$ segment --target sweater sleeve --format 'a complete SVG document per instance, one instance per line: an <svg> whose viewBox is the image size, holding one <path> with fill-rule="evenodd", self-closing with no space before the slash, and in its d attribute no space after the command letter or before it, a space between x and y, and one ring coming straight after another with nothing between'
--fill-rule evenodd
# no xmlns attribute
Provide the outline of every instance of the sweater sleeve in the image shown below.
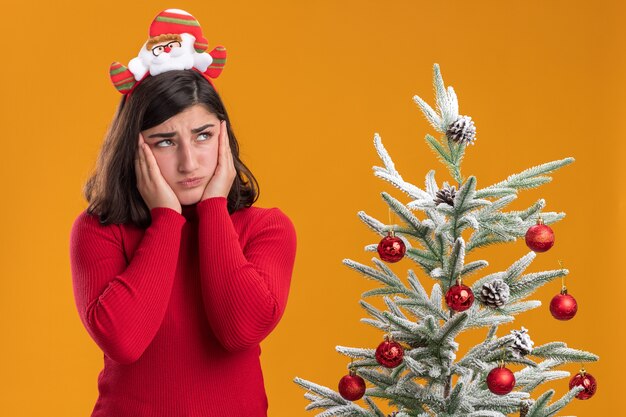
<svg viewBox="0 0 626 417"><path fill-rule="evenodd" d="M202 293L206 314L210 325L216 336L225 349L232 351L244 350L257 345L276 327L285 310L296 253L296 232L290 219L277 208L270 209L254 224L244 247L240 245L239 238L227 209L226 197L214 197L200 201L197 206L199 232L198 236Z"/></svg>
<svg viewBox="0 0 626 417"><path fill-rule="evenodd" d="M146 230L131 260L127 263L121 237L117 237L114 225L102 226L95 215L81 214L73 224L70 236L70 260L75 300L80 317L89 334L106 355L117 362L124 364L132 363L140 357L156 335L166 312L173 284L179 252L182 226L187 220L176 211L166 207L156 207L151 210L152 223Z"/></svg>

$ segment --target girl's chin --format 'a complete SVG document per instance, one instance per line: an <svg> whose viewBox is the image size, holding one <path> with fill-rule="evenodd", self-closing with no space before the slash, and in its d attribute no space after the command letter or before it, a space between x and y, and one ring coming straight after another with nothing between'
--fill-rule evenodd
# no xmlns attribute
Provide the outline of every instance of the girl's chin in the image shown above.
<svg viewBox="0 0 626 417"><path fill-rule="evenodd" d="M189 205L198 203L201 200L202 194L201 190L191 190L183 191L176 194L181 205Z"/></svg>

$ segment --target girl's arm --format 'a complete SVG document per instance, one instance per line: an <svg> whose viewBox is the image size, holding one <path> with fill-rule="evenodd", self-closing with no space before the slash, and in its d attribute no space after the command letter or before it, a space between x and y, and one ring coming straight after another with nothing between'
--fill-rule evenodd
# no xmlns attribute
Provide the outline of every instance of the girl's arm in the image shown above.
<svg viewBox="0 0 626 417"><path fill-rule="evenodd" d="M296 251L296 236L294 226L286 215L276 208L270 209L251 226L250 237L242 250L236 232L227 209L227 199L223 197L214 197L200 201L197 206L199 234L200 271L204 304L208 320L218 340L229 351L245 350L258 344L277 326L286 306Z"/></svg>
<svg viewBox="0 0 626 417"><path fill-rule="evenodd" d="M152 220L128 265L120 237L115 234L114 227L100 225L97 217L82 213L73 224L70 237L70 258L75 300L81 320L90 335L106 355L117 362L127 364L134 362L140 357L153 339L161 324L167 309L175 274L180 244L182 226L187 219L171 208L156 207L151 210Z"/></svg>

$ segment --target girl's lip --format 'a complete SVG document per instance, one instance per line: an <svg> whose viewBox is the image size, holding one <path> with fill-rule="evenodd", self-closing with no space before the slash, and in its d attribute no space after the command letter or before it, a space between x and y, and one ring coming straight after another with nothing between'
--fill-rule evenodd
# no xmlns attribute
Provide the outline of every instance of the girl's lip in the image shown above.
<svg viewBox="0 0 626 417"><path fill-rule="evenodd" d="M200 177L196 177L198 178L194 178L187 180L178 182L184 186L194 186L198 185L201 182L202 178Z"/></svg>

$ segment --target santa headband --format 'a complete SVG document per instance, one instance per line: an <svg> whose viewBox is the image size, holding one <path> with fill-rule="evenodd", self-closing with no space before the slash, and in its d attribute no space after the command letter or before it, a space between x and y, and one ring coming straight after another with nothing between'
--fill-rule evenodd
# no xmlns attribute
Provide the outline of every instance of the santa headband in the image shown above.
<svg viewBox="0 0 626 417"><path fill-rule="evenodd" d="M149 75L154 76L167 71L192 69L201 73L208 82L213 85L211 78L217 78L221 73L226 61L226 49L221 46L215 47L212 51L207 53L208 43L204 37L199 22L189 13L179 9L167 9L158 14L151 23L149 31L149 38L141 48L138 56L129 61L128 68L117 61L110 65L110 77L113 84L120 93L127 94L127 99L138 84Z"/></svg>

